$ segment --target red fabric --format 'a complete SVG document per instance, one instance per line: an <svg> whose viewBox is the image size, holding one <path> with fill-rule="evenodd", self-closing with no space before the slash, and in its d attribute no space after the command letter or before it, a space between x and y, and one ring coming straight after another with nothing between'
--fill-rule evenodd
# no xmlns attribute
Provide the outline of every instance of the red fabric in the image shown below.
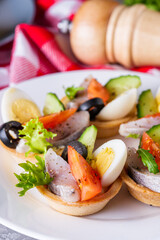
<svg viewBox="0 0 160 240"><path fill-rule="evenodd" d="M34 77L56 72L59 71L69 71L79 69L125 69L121 66L117 65L104 65L92 67L85 66L79 63L70 55L66 55L62 49L57 42L57 23L61 20L65 18L72 20L77 10L80 6L84 0L36 0L37 7L37 11L35 19L33 25L21 24L16 27L13 48L12 46L12 42L4 46L0 47L0 89L8 85L8 83L17 83ZM148 67L143 67L139 68L135 68L131 70L160 75L160 68ZM12 49L12 56L10 59L11 51Z"/></svg>

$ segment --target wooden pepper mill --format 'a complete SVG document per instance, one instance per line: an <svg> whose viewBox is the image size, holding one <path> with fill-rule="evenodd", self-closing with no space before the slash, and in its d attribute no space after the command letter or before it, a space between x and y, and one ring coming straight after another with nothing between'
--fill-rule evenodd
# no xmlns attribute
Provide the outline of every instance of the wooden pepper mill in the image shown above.
<svg viewBox="0 0 160 240"><path fill-rule="evenodd" d="M160 66L160 13L146 8L145 5L139 4L129 7L127 7L111 0L89 0L84 2L76 14L73 21L70 37L71 47L77 59L86 64L92 65L110 63L119 63L128 68L136 66L148 66L146 65Z"/></svg>

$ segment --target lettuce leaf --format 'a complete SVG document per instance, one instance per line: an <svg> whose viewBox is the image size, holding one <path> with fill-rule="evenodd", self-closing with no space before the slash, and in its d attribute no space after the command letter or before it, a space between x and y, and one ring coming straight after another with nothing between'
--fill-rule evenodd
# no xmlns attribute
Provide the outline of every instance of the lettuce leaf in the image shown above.
<svg viewBox="0 0 160 240"><path fill-rule="evenodd" d="M40 122L37 117L37 119L32 119L24 125L23 124L23 129L18 131L21 139L22 138L26 140L26 145L30 146L29 147L29 151L27 152L26 153L26 157L30 152L37 153L46 153L48 146L52 146L46 139L52 138L56 136L57 135L53 133L48 131L44 128L43 123Z"/></svg>

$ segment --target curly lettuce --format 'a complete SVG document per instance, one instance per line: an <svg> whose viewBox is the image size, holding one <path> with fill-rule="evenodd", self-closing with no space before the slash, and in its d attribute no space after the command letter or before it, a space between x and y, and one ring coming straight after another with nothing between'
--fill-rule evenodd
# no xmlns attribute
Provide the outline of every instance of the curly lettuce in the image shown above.
<svg viewBox="0 0 160 240"><path fill-rule="evenodd" d="M46 139L52 138L51 139L57 135L53 133L48 131L44 128L43 123L40 122L37 117L37 119L32 119L24 125L23 124L23 129L19 131L20 138L22 138L26 140L26 145L30 146L29 147L29 151L27 152L26 153L26 157L30 152L42 154L45 153L46 153L48 147L53 145L46 140Z"/></svg>

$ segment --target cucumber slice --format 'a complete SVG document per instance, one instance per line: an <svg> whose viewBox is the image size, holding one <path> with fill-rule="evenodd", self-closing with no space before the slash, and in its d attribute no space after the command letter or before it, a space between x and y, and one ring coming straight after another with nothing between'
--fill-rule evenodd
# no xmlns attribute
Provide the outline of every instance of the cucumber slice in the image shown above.
<svg viewBox="0 0 160 240"><path fill-rule="evenodd" d="M92 160L92 155L96 139L97 135L97 128L93 125L92 125L87 128L85 130L82 134L78 140L80 142L85 145L88 151L87 160L88 161L90 162L91 158Z"/></svg>
<svg viewBox="0 0 160 240"><path fill-rule="evenodd" d="M44 115L47 115L53 113L57 113L61 111L64 111L65 109L64 105L63 104L59 99L55 93L47 93L46 95L45 104L43 110Z"/></svg>
<svg viewBox="0 0 160 240"><path fill-rule="evenodd" d="M105 86L109 92L112 99L121 94L125 91L126 91L132 88L138 88L141 84L141 82L140 77L136 76L126 75L128 76L121 76L117 78L111 79L105 84Z"/></svg>
<svg viewBox="0 0 160 240"><path fill-rule="evenodd" d="M146 132L153 140L153 141L158 143L160 146L160 124L158 125L156 125L154 126Z"/></svg>
<svg viewBox="0 0 160 240"><path fill-rule="evenodd" d="M152 93L150 89L143 91L139 97L137 108L137 112L138 118L139 118L143 117L147 115L151 115L157 113L158 111L158 109L156 101L154 98Z"/></svg>

